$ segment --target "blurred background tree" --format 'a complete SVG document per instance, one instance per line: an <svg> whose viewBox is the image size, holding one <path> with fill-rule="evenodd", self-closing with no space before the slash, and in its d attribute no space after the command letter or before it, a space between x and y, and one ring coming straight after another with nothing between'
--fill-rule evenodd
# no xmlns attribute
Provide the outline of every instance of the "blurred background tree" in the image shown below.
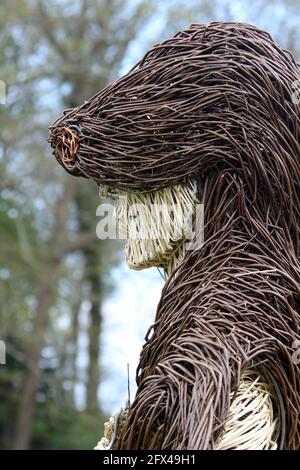
<svg viewBox="0 0 300 470"><path fill-rule="evenodd" d="M65 109L80 104L112 80L126 72L151 44L160 41L191 23L219 20L232 20L249 22L269 31L283 46L288 47L299 59L299 0L189 0L160 1L150 0L13 0L0 5L0 79L5 81L8 88L7 105L0 105L0 240L0 337L7 343L7 366L0 366L0 447L19 449L35 448L64 449L92 448L101 434L104 416L99 396L102 373L100 365L103 309L104 302L114 289L112 271L122 261L121 244L115 241L100 241L96 239L97 187L80 179L70 178L56 163L46 142L48 125ZM88 339L88 362L82 369L77 363L83 333ZM83 398L78 405L78 387Z"/></svg>

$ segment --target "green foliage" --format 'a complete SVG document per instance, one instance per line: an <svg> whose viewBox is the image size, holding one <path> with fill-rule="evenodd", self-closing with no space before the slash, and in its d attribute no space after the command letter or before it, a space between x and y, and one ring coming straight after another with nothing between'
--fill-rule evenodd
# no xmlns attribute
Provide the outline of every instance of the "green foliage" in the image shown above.
<svg viewBox="0 0 300 470"><path fill-rule="evenodd" d="M63 449L76 450L93 449L98 441L102 437L103 433L104 418L101 413L93 415L87 413L83 411L79 411L71 410L66 407L61 407L53 400L48 399L46 403L38 406L37 413L34 422L32 438L32 448L37 449L45 449L58 450Z"/></svg>

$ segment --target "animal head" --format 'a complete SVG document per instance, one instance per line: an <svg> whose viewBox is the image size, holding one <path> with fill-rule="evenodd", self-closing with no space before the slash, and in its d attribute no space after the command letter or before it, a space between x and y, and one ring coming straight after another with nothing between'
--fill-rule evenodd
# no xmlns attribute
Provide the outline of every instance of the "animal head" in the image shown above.
<svg viewBox="0 0 300 470"><path fill-rule="evenodd" d="M50 139L56 159L71 174L88 178L111 190L150 192L180 184L185 186L191 179L198 180L199 197L206 205L207 214L210 219L218 208L226 206L225 200L235 201L227 211L238 212L242 218L247 207L263 220L267 217L288 232L295 246L299 249L299 188L300 170L299 161L300 105L293 99L294 85L300 77L299 67L289 52L279 47L267 33L247 24L215 22L207 25L195 24L166 41L151 48L140 62L123 77L115 81L79 107L65 112L50 128ZM214 204L210 202L214 191Z"/></svg>

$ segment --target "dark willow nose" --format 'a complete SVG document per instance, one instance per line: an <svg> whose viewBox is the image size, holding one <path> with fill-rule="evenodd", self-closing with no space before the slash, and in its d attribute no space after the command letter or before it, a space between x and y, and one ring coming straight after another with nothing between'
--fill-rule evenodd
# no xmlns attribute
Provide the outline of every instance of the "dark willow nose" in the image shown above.
<svg viewBox="0 0 300 470"><path fill-rule="evenodd" d="M74 175L81 175L80 170L76 167L76 163L78 160L78 156L77 158L80 142L80 128L76 125L69 125L65 126L54 126L50 127L49 140L51 145L53 149L53 153L58 161L66 170Z"/></svg>

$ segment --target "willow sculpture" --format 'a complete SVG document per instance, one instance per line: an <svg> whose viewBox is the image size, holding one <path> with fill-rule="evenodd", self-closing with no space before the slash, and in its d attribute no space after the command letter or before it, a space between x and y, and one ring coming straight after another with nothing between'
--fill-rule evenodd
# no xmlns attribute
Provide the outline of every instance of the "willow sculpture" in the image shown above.
<svg viewBox="0 0 300 470"><path fill-rule="evenodd" d="M185 250L186 239L178 236L173 244L173 251L160 249L159 257L152 256L148 264L163 266L168 273L153 325L147 333L137 372L138 389L134 399L115 427L113 449L193 449L260 448L299 449L300 432L299 416L300 394L299 366L293 359L293 346L299 338L300 291L299 235L300 127L300 105L294 97L294 86L300 78L300 69L290 53L277 45L268 34L250 25L234 23L211 23L207 25L193 25L166 41L153 47L133 69L78 108L68 110L50 127L50 139L56 159L71 174L94 180L110 194L143 194L146 199L161 191L189 191L204 207L204 242L199 249ZM127 250L133 264L136 252L142 259L141 250ZM260 429L268 431L257 446ZM250 430L242 444L236 437ZM145 267L141 259L134 267Z"/></svg>

